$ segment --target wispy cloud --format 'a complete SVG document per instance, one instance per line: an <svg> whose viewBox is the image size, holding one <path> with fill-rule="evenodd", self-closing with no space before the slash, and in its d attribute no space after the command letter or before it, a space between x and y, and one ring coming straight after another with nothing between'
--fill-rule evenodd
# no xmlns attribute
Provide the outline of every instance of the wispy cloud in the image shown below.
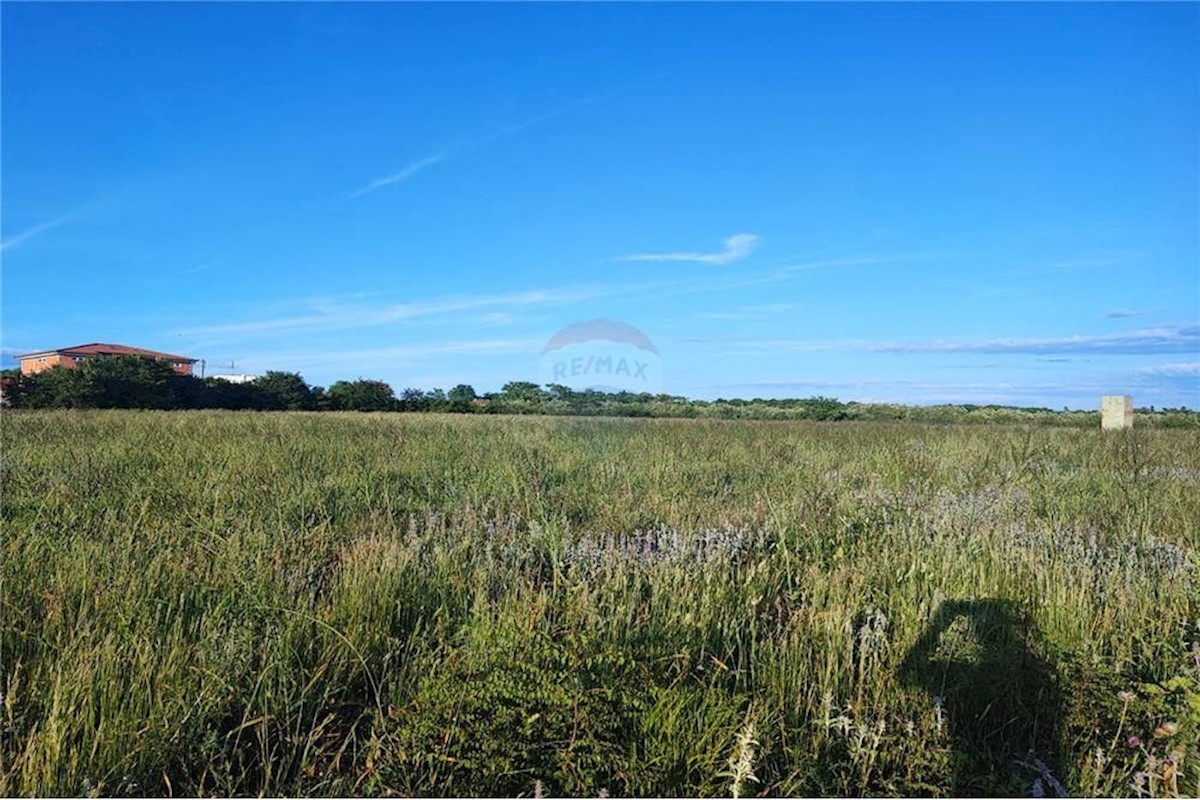
<svg viewBox="0 0 1200 800"><path fill-rule="evenodd" d="M1092 380L1078 380L1050 383L1032 383L1021 381L950 381L944 382L898 378L849 378L837 380L810 379L801 377L796 379L770 380L706 387L694 387L722 393L735 393L740 396L801 396L817 394L832 394L842 399L863 402L932 404L957 403L998 403L1016 406L1093 408L1097 396L1112 389L1108 383Z"/></svg>
<svg viewBox="0 0 1200 800"><path fill-rule="evenodd" d="M688 262L715 265L724 265L745 259L756 250L760 242L760 236L748 233L740 233L724 239L724 250L713 253L689 252L684 251L634 254L618 257L618 261L639 262Z"/></svg>
<svg viewBox="0 0 1200 800"><path fill-rule="evenodd" d="M243 318L235 321L178 328L171 333L196 339L194 346L207 346L243 337L302 334L364 329L440 317L455 319L465 312L484 312L474 318L486 325L503 325L516 321L515 311L536 307L552 309L587 301L649 293L659 297L725 291L739 287L784 280L797 273L811 269L880 264L911 259L907 257L861 257L799 263L735 279L714 276L710 279L654 281L550 287L491 294L442 296L413 302L393 303L374 295L353 294L332 298L314 298L276 302L264 308L241 311ZM730 313L762 316L784 313L800 305L791 303L771 303L741 306Z"/></svg>
<svg viewBox="0 0 1200 800"><path fill-rule="evenodd" d="M729 311L700 312L696 316L702 319L725 321L760 319L766 318L780 314L799 308L801 304L795 303L772 303L774 304L744 305Z"/></svg>
<svg viewBox="0 0 1200 800"><path fill-rule="evenodd" d="M1001 338L977 340L940 340L911 343L885 343L870 348L877 352L906 353L960 353L1091 354L1138 354L1200 352L1200 325L1194 324L1161 326L1116 334L1083 335L1043 338Z"/></svg>
<svg viewBox="0 0 1200 800"><path fill-rule="evenodd" d="M776 355L781 353L847 351L904 354L960 354L965 353L1047 355L1119 355L1193 353L1200 352L1200 325L1191 323L1156 327L1116 334L1035 338L1004 338L918 341L914 342L877 341L858 339L755 339L747 337L695 337L683 341L695 345L721 344L737 355Z"/></svg>
<svg viewBox="0 0 1200 800"><path fill-rule="evenodd" d="M1168 395L1172 398L1162 402L1186 405L1195 408L1200 408L1200 361L1187 361L1147 366L1137 369L1127 385L1135 390L1136 396L1147 395Z"/></svg>
<svg viewBox="0 0 1200 800"><path fill-rule="evenodd" d="M6 251L22 243L39 236L45 233L74 221L79 217L79 212L74 212L47 221L12 236L0 242L0 251Z"/></svg>
<svg viewBox="0 0 1200 800"><path fill-rule="evenodd" d="M635 291L644 287L629 285L536 289L495 294L443 297L419 302L395 303L364 302L355 298L348 302L344 300L313 300L307 302L307 313L188 328L177 331L181 335L199 337L218 337L248 335L267 335L361 329L399 323L424 317L490 309L508 310L535 306L560 307L587 300Z"/></svg>
<svg viewBox="0 0 1200 800"><path fill-rule="evenodd" d="M1183 362L1139 368L1138 373L1142 375L1172 377L1194 377L1200 380L1200 362Z"/></svg>
<svg viewBox="0 0 1200 800"><path fill-rule="evenodd" d="M1021 278L1025 279L1055 274L1082 272L1090 270L1107 271L1139 261L1145 257L1145 253L1134 251L1114 251L1112 252L1085 254L1079 257L1053 259L1036 256L1024 265L1004 270L1003 274L1011 278ZM958 252L958 257L967 257L970 253ZM1082 233L1082 231L1074 232L1063 231L1062 234L1075 233Z"/></svg>
<svg viewBox="0 0 1200 800"><path fill-rule="evenodd" d="M839 339L759 338L739 333L718 333L713 335L685 336L674 340L680 344L696 347L714 347L723 348L719 354L739 357L760 356L776 356L787 353L807 353L841 351L868 351L873 343L869 340Z"/></svg>
<svg viewBox="0 0 1200 800"><path fill-rule="evenodd" d="M1097 258L1084 258L1059 261L1052 264L1052 268L1063 270L1078 270L1097 269L1119 265L1140 257L1141 253L1120 253Z"/></svg>
<svg viewBox="0 0 1200 800"><path fill-rule="evenodd" d="M573 100L563 105L538 114L520 122L499 128L481 140L479 144L487 144L502 138L522 132L555 118L577 107L602 100L610 95L590 95Z"/></svg>
<svg viewBox="0 0 1200 800"><path fill-rule="evenodd" d="M351 194L348 199L353 199L385 187L405 182L424 169L498 140L527 130L559 116L576 107L603 99L605 95L582 97L514 124L502 127L473 142L460 140L454 145L447 145L436 154L413 162L396 172L374 180Z"/></svg>
<svg viewBox="0 0 1200 800"><path fill-rule="evenodd" d="M377 370L384 366L411 365L428 358L455 355L500 355L537 353L544 344L544 338L510 338L506 339L470 339L433 342L405 346L328 350L324 351L298 350L262 352L239 359L239 364L246 369L279 368L300 369L336 366L340 369L368 368Z"/></svg>
<svg viewBox="0 0 1200 800"><path fill-rule="evenodd" d="M491 326L499 326L511 324L516 321L515 315L505 312L491 312L484 315L481 320L483 324Z"/></svg>
<svg viewBox="0 0 1200 800"><path fill-rule="evenodd" d="M903 387L907 388L955 391L1004 391L1008 393L1037 394L1050 390L1072 389L1092 392L1104 389L1106 384L1085 382L1059 383L1032 383L1005 381L983 382L960 382L956 381L942 382L914 379L890 378L849 379L833 380L799 378L795 379L755 381L740 384L726 384L705 388L722 389L741 387L757 387L763 389L854 389Z"/></svg>
<svg viewBox="0 0 1200 800"><path fill-rule="evenodd" d="M372 181L350 195L351 200L381 188L405 182L421 171L444 160L447 152L443 150L437 154L412 162L398 171Z"/></svg>
<svg viewBox="0 0 1200 800"><path fill-rule="evenodd" d="M1109 318L1129 318L1142 316L1147 312L1136 310L1115 309L1107 312L1105 316Z"/></svg>
<svg viewBox="0 0 1200 800"><path fill-rule="evenodd" d="M195 274L206 271L223 263L225 259L218 258L208 261L187 269L182 270L176 273L176 277L181 277Z"/></svg>
<svg viewBox="0 0 1200 800"><path fill-rule="evenodd" d="M922 255L891 255L833 258L789 263L761 273L750 273L731 282L727 281L718 286L723 289L739 288L787 281L802 273L815 270L881 266L891 264L921 261L926 257ZM692 281L693 286L703 286ZM713 283L712 287L717 288L718 284Z"/></svg>

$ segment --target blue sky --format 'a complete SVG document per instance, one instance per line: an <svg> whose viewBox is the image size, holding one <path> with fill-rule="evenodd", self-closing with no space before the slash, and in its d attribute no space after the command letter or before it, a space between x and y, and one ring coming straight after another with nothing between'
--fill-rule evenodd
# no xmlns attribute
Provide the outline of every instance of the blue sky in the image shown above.
<svg viewBox="0 0 1200 800"><path fill-rule="evenodd" d="M61 4L2 5L2 342L5 367L17 352L102 340L206 358L209 371L291 369L324 386L339 378L383 378L398 389L471 383L481 391L537 375L540 349L558 328L600 317L634 324L657 344L665 390L696 397L833 395L843 399L1096 407L1100 393L1132 393L1138 405L1200 407L1200 6L1193 4L773 4L769 5Z"/></svg>

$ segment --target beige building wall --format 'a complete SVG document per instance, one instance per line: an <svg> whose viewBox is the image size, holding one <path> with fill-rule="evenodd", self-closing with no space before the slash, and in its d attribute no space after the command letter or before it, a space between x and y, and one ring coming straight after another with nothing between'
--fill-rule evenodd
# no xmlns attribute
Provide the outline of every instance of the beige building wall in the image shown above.
<svg viewBox="0 0 1200 800"><path fill-rule="evenodd" d="M1111 395L1101 397L1102 430L1133 428L1133 401L1130 395Z"/></svg>
<svg viewBox="0 0 1200 800"><path fill-rule="evenodd" d="M55 366L74 367L75 364L72 358L65 358L57 354L50 353L39 357L33 357L21 359L20 366L23 375L32 375L51 368Z"/></svg>
<svg viewBox="0 0 1200 800"><path fill-rule="evenodd" d="M49 353L39 356L27 357L20 359L20 367L23 375L33 375L56 366L68 368L73 368L86 358L106 357L101 355L74 356L55 353ZM164 358L157 358L156 360L168 362L177 374L189 376L193 374L193 364L186 361L176 361Z"/></svg>

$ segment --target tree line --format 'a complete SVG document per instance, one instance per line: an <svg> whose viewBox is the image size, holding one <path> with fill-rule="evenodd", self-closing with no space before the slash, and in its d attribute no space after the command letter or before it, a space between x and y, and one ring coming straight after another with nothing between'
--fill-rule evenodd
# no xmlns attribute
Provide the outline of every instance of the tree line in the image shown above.
<svg viewBox="0 0 1200 800"><path fill-rule="evenodd" d="M4 405L11 408L70 408L193 409L531 414L674 418L789 420L859 420L988 423L1028 423L1089 427L1099 426L1099 412L971 404L925 406L848 402L826 397L782 399L737 399L698 400L675 395L574 389L561 385L515 381L505 384L499 392L479 394L470 385L460 384L448 390L407 388L397 395L389 384L377 379L340 380L327 387L309 385L298 372L271 371L245 384L178 374L167 363L134 356L114 356L86 360L71 368L56 367L30 376L11 370L1 373ZM1142 409L1138 409L1140 423L1160 427L1200 427L1200 413L1184 409Z"/></svg>

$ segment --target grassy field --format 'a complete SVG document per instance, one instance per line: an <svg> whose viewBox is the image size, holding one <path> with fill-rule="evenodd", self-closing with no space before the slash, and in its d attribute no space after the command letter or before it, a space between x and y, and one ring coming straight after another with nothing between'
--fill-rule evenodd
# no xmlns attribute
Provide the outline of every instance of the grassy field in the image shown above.
<svg viewBox="0 0 1200 800"><path fill-rule="evenodd" d="M3 415L0 621L0 795L152 794L647 795L1037 794L1200 795L1200 433L1180 429L1121 432L869 423L784 423L207 412L16 412Z"/></svg>

